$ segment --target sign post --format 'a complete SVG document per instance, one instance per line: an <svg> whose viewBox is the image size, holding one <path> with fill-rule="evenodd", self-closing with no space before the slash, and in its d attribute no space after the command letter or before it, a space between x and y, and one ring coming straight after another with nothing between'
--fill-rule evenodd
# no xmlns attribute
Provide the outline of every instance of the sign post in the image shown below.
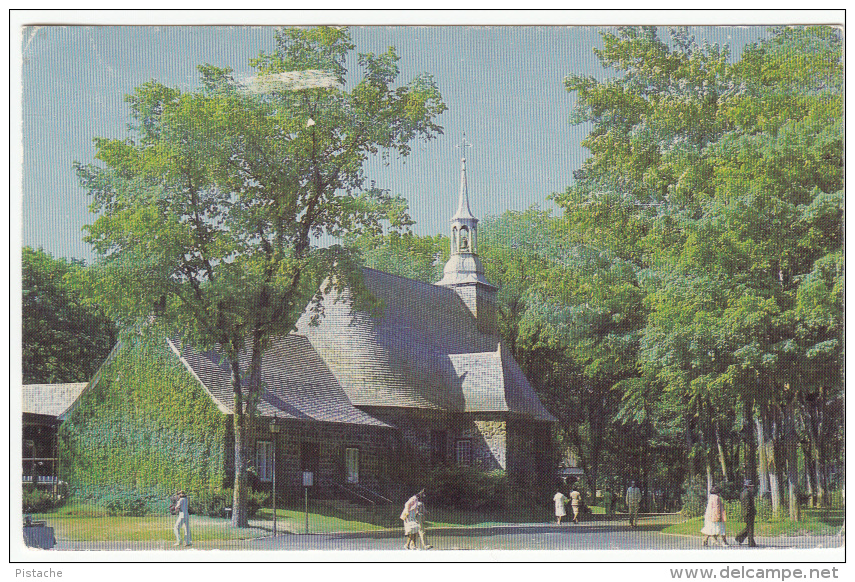
<svg viewBox="0 0 855 582"><path fill-rule="evenodd" d="M277 534L277 501L276 497L277 493L276 482L276 459L278 440L278 435L281 429L280 425L276 423L277 418L275 414L270 425L270 431L273 438L272 471L273 473L272 478L273 508L273 533L274 539Z"/></svg>
<svg viewBox="0 0 855 582"><path fill-rule="evenodd" d="M305 500L305 533L308 534L309 532L308 501L308 491L309 487L313 486L313 472L309 471L303 471L303 481Z"/></svg>

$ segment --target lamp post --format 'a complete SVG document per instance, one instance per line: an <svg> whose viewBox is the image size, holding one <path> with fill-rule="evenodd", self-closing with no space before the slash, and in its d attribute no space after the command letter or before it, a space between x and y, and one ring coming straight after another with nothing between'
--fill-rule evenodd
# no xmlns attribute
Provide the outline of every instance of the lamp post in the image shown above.
<svg viewBox="0 0 855 582"><path fill-rule="evenodd" d="M277 534L277 521L276 472L276 456L278 441L278 435L282 427L276 423L277 418L275 414L272 420L271 419L270 429L273 439L273 459L272 464L273 476L272 480L273 498L273 532L274 538Z"/></svg>

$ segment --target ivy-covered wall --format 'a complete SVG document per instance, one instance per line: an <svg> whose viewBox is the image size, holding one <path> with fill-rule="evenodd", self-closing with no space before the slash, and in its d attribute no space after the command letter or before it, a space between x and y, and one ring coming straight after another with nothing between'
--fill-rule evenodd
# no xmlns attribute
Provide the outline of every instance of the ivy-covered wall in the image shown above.
<svg viewBox="0 0 855 582"><path fill-rule="evenodd" d="M61 426L59 431L61 476L80 495L97 498L118 490L155 491L170 493L179 488L194 492L213 491L225 486L226 434L232 418L221 413L208 395L161 339L139 337L124 341L115 358L105 366L99 384L80 397L77 406Z"/></svg>

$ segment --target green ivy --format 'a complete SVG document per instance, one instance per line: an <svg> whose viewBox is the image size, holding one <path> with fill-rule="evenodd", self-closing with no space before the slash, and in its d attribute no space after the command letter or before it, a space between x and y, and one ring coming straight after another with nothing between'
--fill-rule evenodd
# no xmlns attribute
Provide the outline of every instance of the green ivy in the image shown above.
<svg viewBox="0 0 855 582"><path fill-rule="evenodd" d="M151 498L166 498L177 489L200 493L221 490L225 479L226 431L232 419L220 412L208 394L168 348L162 336L154 337L153 333L123 340L122 346L115 358L104 366L100 382L80 398L77 406L59 428L59 444L62 475L79 497L103 500L122 513L144 511L143 506L151 507ZM131 502L135 495L130 492L145 492L146 501Z"/></svg>

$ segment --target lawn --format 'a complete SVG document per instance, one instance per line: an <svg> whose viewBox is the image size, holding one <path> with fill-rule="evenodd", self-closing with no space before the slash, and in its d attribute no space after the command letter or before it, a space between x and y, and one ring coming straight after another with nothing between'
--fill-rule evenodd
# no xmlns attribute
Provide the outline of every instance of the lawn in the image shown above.
<svg viewBox="0 0 855 582"><path fill-rule="evenodd" d="M172 530L176 517L163 514L140 517L124 517L108 516L102 508L89 504L73 503L52 512L32 515L33 520L43 520L54 529L58 540L103 542L112 541L154 542L161 541L168 542L175 541ZM233 528L229 520L196 515L190 516L193 541L228 541L252 539L272 534L273 525L271 508L262 508L250 522L250 528ZM345 516L309 512L309 527L311 532L344 532L378 530L382 527L351 519ZM305 529L305 513L300 511L279 509L277 513L277 532L303 533Z"/></svg>
<svg viewBox="0 0 855 582"><path fill-rule="evenodd" d="M804 535L836 535L843 523L844 509L822 509L804 508L802 512L802 521L794 522L788 519L775 519L765 522L759 520L755 522L755 536L762 537L770 537ZM665 533L702 536L700 531L703 526L703 517L696 517L667 527L662 531ZM732 538L744 528L744 522L738 521L729 521L726 526L727 536Z"/></svg>
<svg viewBox="0 0 855 582"><path fill-rule="evenodd" d="M82 503L71 503L52 512L32 515L34 520L45 520L54 530L58 540L99 542L118 541L155 542L174 542L172 530L175 520L174 516L162 514L139 517L122 517L110 516L99 506ZM309 511L309 532L316 533L374 531L401 527L397 507L376 515L353 516L333 505L317 504ZM428 515L428 527L490 526L506 523L537 523L553 520L551 516L542 511L519 508L504 510L459 510L447 508L433 508ZM233 528L228 520L197 515L191 517L193 541L232 541L259 538L273 533L272 508L261 508L250 522L250 528ZM306 532L306 519L304 511L296 506L277 510L277 531L300 534ZM602 508L592 507L594 514L603 512Z"/></svg>

